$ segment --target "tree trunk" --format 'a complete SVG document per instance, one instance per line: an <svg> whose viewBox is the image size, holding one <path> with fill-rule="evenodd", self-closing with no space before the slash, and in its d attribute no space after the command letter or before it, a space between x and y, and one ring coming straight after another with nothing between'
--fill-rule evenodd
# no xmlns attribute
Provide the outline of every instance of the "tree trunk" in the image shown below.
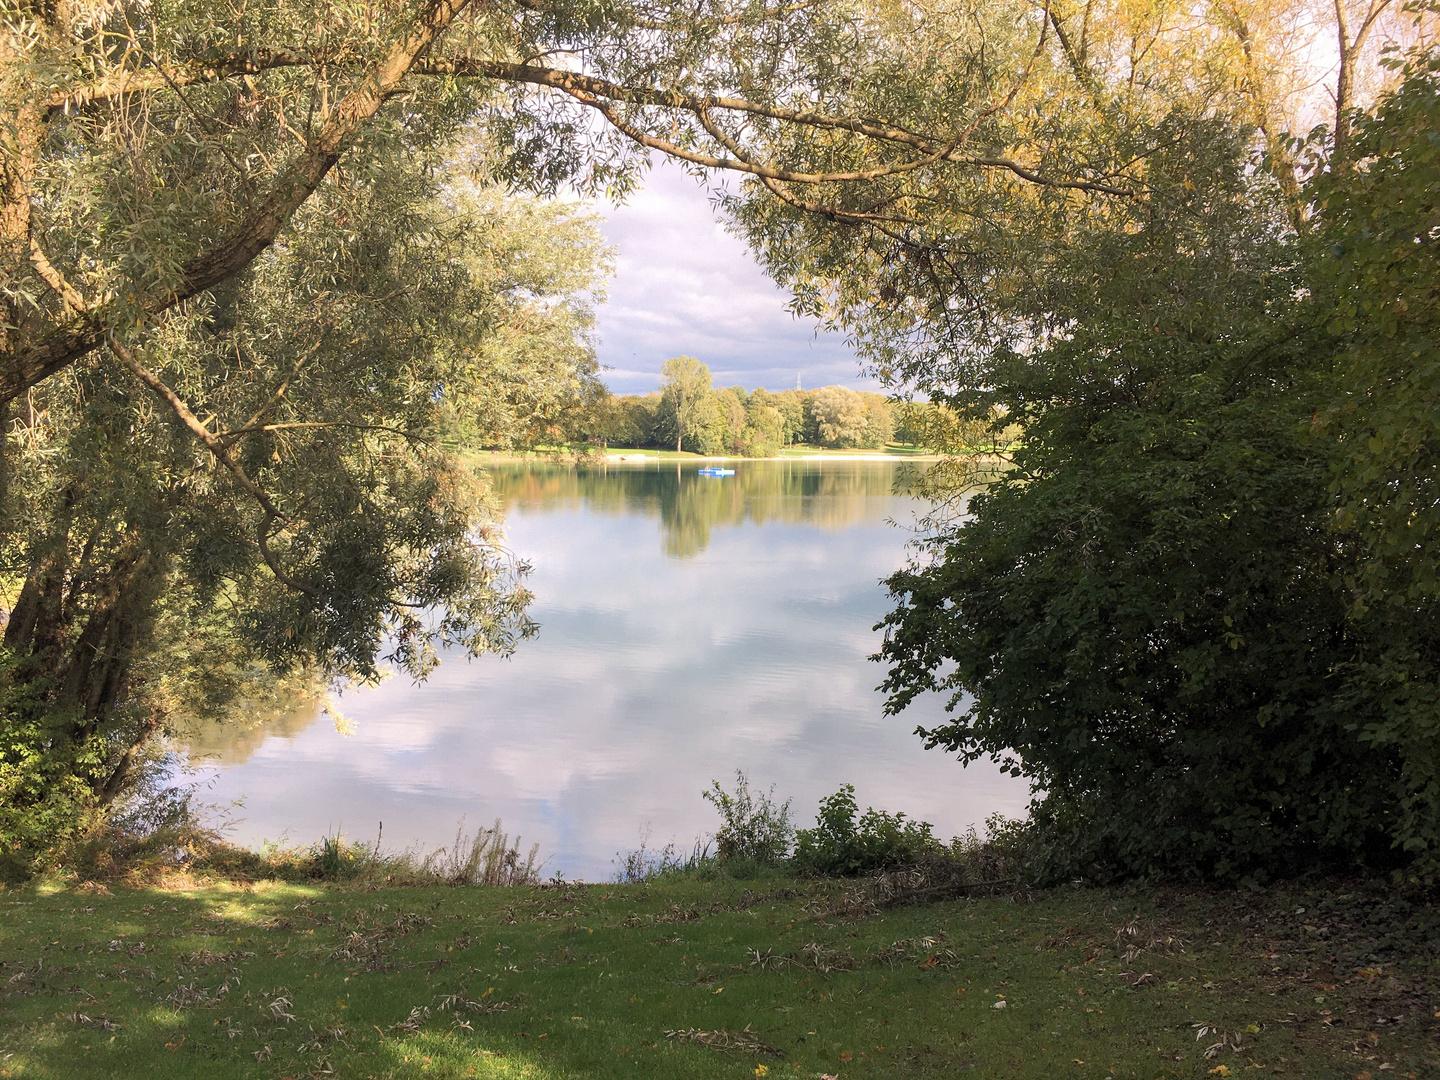
<svg viewBox="0 0 1440 1080"><path fill-rule="evenodd" d="M1335 97L1336 108L1334 130L1334 159L1337 168L1344 169L1350 134L1350 113L1352 105L1354 72L1354 50L1349 39L1347 14L1344 0L1336 0L1337 30L1339 58Z"/></svg>
<svg viewBox="0 0 1440 1080"><path fill-rule="evenodd" d="M70 571L69 541L77 490L72 483L60 494L50 535L34 552L29 570L5 628L4 645L20 655L31 657L42 663L55 661L63 641L65 585Z"/></svg>
<svg viewBox="0 0 1440 1080"><path fill-rule="evenodd" d="M91 787L103 805L111 802L121 790L144 745L161 722L156 717L128 731L118 711L131 695L132 662L153 622L169 563L164 552L155 550L146 535L133 524L117 537L114 522L106 517L94 523L77 558L74 532L78 492L73 484L62 493L48 537L33 550L30 567L4 631L4 642L20 659L16 677L33 686L50 713L65 722L57 732L62 741L54 749L61 755L103 736L110 751L101 761L72 765L74 775Z"/></svg>

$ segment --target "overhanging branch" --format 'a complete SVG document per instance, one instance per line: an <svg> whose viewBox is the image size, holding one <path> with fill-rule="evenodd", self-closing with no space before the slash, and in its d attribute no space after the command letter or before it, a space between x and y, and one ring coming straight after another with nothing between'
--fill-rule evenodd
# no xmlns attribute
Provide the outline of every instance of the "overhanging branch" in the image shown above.
<svg viewBox="0 0 1440 1080"><path fill-rule="evenodd" d="M137 298L133 307L146 314L157 315L231 277L250 263L274 241L296 208L305 202L366 124L399 89L415 62L467 6L471 0L432 0L408 34L395 43L339 103L306 148L277 176L268 194L249 212L244 223L229 237L194 257L186 266L173 288ZM99 346L106 338L108 321L102 308L61 323L40 340L11 354L0 369L0 402L12 400L25 390ZM228 69L222 64L191 75L190 82L219 78ZM157 77L162 85L181 82L168 73ZM275 63L294 61L292 57L283 57Z"/></svg>
<svg viewBox="0 0 1440 1080"><path fill-rule="evenodd" d="M289 588L313 598L319 598L316 590L286 573L278 558L268 545L269 531L274 522L285 518L268 494L252 479L234 459L225 443L207 428L173 389L140 362L132 350L112 336L108 341L109 348L125 367L129 370L172 410L184 425L206 448L214 458L262 508L264 515L257 537L257 546L276 579Z"/></svg>

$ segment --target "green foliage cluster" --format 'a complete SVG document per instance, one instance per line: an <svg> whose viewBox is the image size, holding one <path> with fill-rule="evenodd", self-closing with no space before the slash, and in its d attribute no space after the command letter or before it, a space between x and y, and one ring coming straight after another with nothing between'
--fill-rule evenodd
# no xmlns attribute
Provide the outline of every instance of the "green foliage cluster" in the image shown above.
<svg viewBox="0 0 1440 1080"><path fill-rule="evenodd" d="M58 740L56 729L63 727L65 718L49 711L42 688L14 677L18 661L11 651L0 646L0 881L20 881L42 868L45 855L57 851L98 822L100 808L91 787L83 781L83 770L94 751Z"/></svg>
<svg viewBox="0 0 1440 1080"><path fill-rule="evenodd" d="M1356 648L1345 668L1340 706L1351 711L1352 730L1369 753L1388 756L1402 782L1393 806L1390 836L1409 853L1422 856L1433 866L1440 858L1440 565L1433 555L1440 528L1440 225L1440 54L1413 63L1395 92L1353 126L1352 168L1319 171L1308 187L1320 216L1314 258L1315 315L1339 349L1312 424L1314 437L1332 456L1329 489L1334 530L1350 550L1343 581Z"/></svg>
<svg viewBox="0 0 1440 1080"><path fill-rule="evenodd" d="M792 864L798 872L823 876L854 876L892 867L916 863L944 852L946 847L934 837L930 823L907 819L905 813L894 813L868 808L857 818L858 809L852 784L844 784L839 790L821 800L814 828L798 830Z"/></svg>
<svg viewBox="0 0 1440 1080"><path fill-rule="evenodd" d="M790 818L791 800L778 805L773 800L773 788L769 792L751 793L746 773L737 770L734 793L725 791L717 780L702 796L717 809L723 823L715 835L717 856L722 862L745 860L764 866L778 865L786 859L796 832Z"/></svg>
<svg viewBox="0 0 1440 1080"><path fill-rule="evenodd" d="M737 770L734 792L726 792L716 780L702 796L721 814L722 824L715 834L717 862L733 876L742 876L753 867L785 867L801 874L823 877L849 877L960 853L963 841L947 846L934 837L930 823L908 819L905 814L868 808L860 814L851 783L819 801L816 826L797 830L791 820L791 799L776 805L772 792L752 794L746 773Z"/></svg>
<svg viewBox="0 0 1440 1080"><path fill-rule="evenodd" d="M956 402L1001 403L1025 431L1009 472L968 502L969 518L936 527L929 560L890 579L899 607L884 620L891 712L931 689L949 694L954 718L924 735L968 761L991 755L1034 783L1038 870L1043 877L1192 874L1254 879L1317 868L1433 868L1440 850L1440 632L1433 560L1424 556L1434 517L1436 391L1433 334L1437 299L1435 151L1440 79L1427 61L1370 115L1355 116L1348 158L1312 141L1314 176L1303 192L1315 214L1299 234L1287 223L1278 184L1252 166L1242 135L1215 124L1208 144L1193 142L1182 160L1151 160L1156 193L1134 228L1082 228L1058 247L1047 304L1065 329L1018 349L994 348L991 386L952 394Z"/></svg>

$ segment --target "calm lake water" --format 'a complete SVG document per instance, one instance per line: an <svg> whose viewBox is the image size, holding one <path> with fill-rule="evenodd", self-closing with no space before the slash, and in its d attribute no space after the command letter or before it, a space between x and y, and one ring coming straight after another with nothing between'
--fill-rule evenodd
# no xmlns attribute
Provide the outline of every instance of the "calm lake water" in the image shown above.
<svg viewBox="0 0 1440 1080"><path fill-rule="evenodd" d="M699 478L694 466L620 465L585 470L539 465L497 467L494 477L505 506L509 544L535 567L529 580L541 633L509 659L449 660L421 687L399 677L339 700L352 732L341 733L332 718L313 708L194 747L211 755L204 799L220 804L243 801L230 835L246 844L283 838L302 843L341 830L351 838L373 840L382 821L386 847L448 842L460 817L472 828L502 817L506 829L540 845L547 871L595 881L613 877L617 853L674 841L684 849L719 822L701 794L714 778L729 783L741 768L756 786L793 798L800 823L811 824L818 799L851 781L861 802L931 821L943 837L959 833L997 811L1017 817L1028 803L1028 787L984 762L963 769L952 756L924 750L913 729L942 719L941 701L920 702L899 718L882 716L881 666L867 659L880 644L872 627L890 606L879 580L904 564L910 524L923 504L892 492L899 466L885 461L736 462L734 478Z"/></svg>

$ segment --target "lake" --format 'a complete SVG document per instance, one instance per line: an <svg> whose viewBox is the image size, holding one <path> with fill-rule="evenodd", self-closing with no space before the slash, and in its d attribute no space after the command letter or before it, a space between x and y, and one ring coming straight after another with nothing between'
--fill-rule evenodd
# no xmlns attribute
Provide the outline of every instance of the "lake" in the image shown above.
<svg viewBox="0 0 1440 1080"><path fill-rule="evenodd" d="M962 768L952 755L925 750L913 729L943 719L943 701L922 701L897 718L883 716L875 625L890 605L880 580L904 564L913 521L925 504L893 491L901 465L892 461L736 461L734 477L700 478L695 465L629 464L582 469L546 464L496 465L492 477L504 505L508 545L535 568L528 581L540 632L509 658L448 658L423 686L400 677L340 698L345 724L311 707L253 729L206 738L203 801L240 803L229 836L240 842L307 842L340 831L352 839L373 840L382 822L385 847L445 844L462 816L470 829L502 818L506 829L540 845L546 872L595 881L613 877L618 853L674 841L684 850L719 822L701 794L716 778L730 788L737 768L757 787L793 799L800 824L811 824L818 799L850 781L860 802L930 821L944 838L962 832L997 811L1019 817L1028 803L1028 786L986 761Z"/></svg>

